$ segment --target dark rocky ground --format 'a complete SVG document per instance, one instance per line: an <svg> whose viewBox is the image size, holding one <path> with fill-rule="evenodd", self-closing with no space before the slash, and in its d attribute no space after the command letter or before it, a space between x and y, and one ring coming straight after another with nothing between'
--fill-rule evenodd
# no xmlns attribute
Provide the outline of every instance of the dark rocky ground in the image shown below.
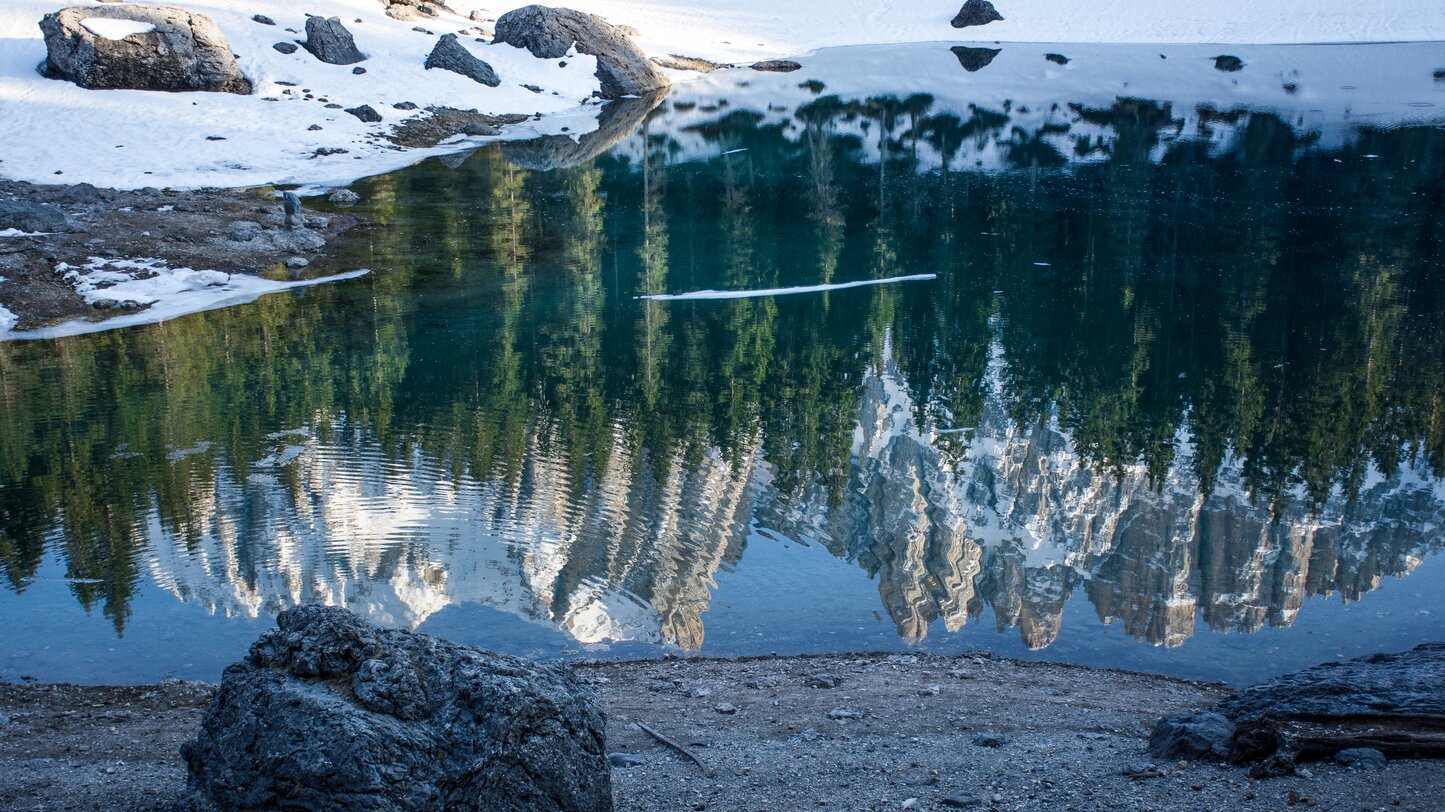
<svg viewBox="0 0 1445 812"><path fill-rule="evenodd" d="M306 268L290 275L316 276L335 271L322 263L330 240L356 225L357 219L351 215L305 213L306 228L284 229L281 205L271 189L182 191L149 189L122 191L79 185L38 185L0 179L0 230L15 228L23 232L48 232L45 236L0 238L0 304L18 316L21 329L80 315L100 319L128 311L95 309L87 304L55 270L57 263L84 264L91 257L122 258L154 257L166 260L172 266L237 273L287 274L286 260L305 259Z"/></svg>
<svg viewBox="0 0 1445 812"><path fill-rule="evenodd" d="M1445 762L1400 760L1376 771L1351 770L1332 763L1310 763L1300 775L1254 781L1244 769L1212 764L1160 763L1146 755L1148 733L1162 713L1208 707L1229 694L1222 686L1068 666L985 659L902 655L844 655L731 661L695 659L576 665L578 676L596 685L608 715L608 750L616 754L612 774L618 810L864 810L868 809L1089 810L1445 810ZM212 689L204 685L177 682L131 688L0 684L0 808L20 810L164 809L180 795L185 777L178 746L193 735ZM633 725L638 721L696 753L711 774Z"/></svg>

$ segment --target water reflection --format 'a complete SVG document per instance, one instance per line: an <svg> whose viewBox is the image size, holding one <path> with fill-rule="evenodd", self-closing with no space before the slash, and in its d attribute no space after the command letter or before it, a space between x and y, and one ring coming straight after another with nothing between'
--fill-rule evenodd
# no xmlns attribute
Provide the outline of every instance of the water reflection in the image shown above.
<svg viewBox="0 0 1445 812"><path fill-rule="evenodd" d="M1388 129L1291 121L1279 109L1134 98L963 103L932 93L835 94L827 76L720 78L670 97L612 104L596 134L494 147L365 182L364 197L377 223L355 248L357 263L379 271L362 280L133 330L0 347L0 566L11 589L23 591L48 554L61 558L77 599L125 629L141 581L226 614L266 614L303 599L343 603L392 624L416 625L451 603L480 603L569 632L580 643L638 639L700 649L716 573L741 561L748 539L786 538L817 544L876 578L882 609L908 640L986 617L1040 648L1058 636L1065 601L1082 591L1100 616L1148 643L1179 645L1198 625L1245 631L1290 624L1312 594L1357 598L1445 544L1445 263L1445 129L1419 122ZM639 301L638 295L812 285L928 273L933 281L786 297L699 301Z"/></svg>

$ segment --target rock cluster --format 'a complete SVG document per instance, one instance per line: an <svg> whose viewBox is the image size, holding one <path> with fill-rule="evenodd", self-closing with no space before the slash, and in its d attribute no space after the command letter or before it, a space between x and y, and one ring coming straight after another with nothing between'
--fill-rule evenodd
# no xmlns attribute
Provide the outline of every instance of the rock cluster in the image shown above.
<svg viewBox="0 0 1445 812"><path fill-rule="evenodd" d="M579 52L595 56L597 60L596 75L601 82L600 96L609 99L644 95L670 86L671 82L628 37L626 29L611 24L597 16L570 9L531 5L508 12L497 20L494 41L526 49L539 58L558 59L566 56L574 45Z"/></svg>
<svg viewBox="0 0 1445 812"><path fill-rule="evenodd" d="M207 16L172 7L140 5L104 5L92 7L71 7L46 15L40 22L48 54L42 70L49 76L70 81L89 89L130 89L168 91L205 91L250 94L253 88L240 69L229 44L214 22Z"/></svg>
<svg viewBox="0 0 1445 812"><path fill-rule="evenodd" d="M344 609L305 605L280 613L278 627L254 643L246 659L227 668L196 739L182 748L197 801L232 810L289 809L374 810L482 809L503 812L605 811L612 809L610 773L604 747L604 719L593 692L564 670L454 644L427 635L375 628Z"/></svg>

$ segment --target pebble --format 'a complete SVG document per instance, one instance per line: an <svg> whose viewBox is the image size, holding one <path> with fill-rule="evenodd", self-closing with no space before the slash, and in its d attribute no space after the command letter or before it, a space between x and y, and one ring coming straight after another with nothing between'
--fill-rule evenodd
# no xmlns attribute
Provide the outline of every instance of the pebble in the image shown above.
<svg viewBox="0 0 1445 812"><path fill-rule="evenodd" d="M809 682L809 686L813 688L824 689L829 689L834 688L838 685L839 681L837 677L828 673L820 673L812 676Z"/></svg>
<svg viewBox="0 0 1445 812"><path fill-rule="evenodd" d="M1381 751L1373 748L1349 748L1336 752L1335 761L1352 769L1365 770L1378 770L1383 769L1387 766L1386 757ZM1301 774L1304 770L1298 770Z"/></svg>
<svg viewBox="0 0 1445 812"><path fill-rule="evenodd" d="M862 713L854 710L843 708L837 708L832 710L828 713L828 717L835 720L852 719L857 719L862 717Z"/></svg>
<svg viewBox="0 0 1445 812"><path fill-rule="evenodd" d="M715 705L714 710L718 713L724 715L733 715L738 712L738 708L730 703L725 702Z"/></svg>
<svg viewBox="0 0 1445 812"><path fill-rule="evenodd" d="M969 808L979 806L983 803L982 800L972 795L961 793L946 796L941 802L942 806L948 808Z"/></svg>
<svg viewBox="0 0 1445 812"><path fill-rule="evenodd" d="M973 737L972 743L977 746L989 748L1001 748L1007 741L1004 737L993 734L980 734Z"/></svg>
<svg viewBox="0 0 1445 812"><path fill-rule="evenodd" d="M647 763L645 758L638 754L630 753L615 752L608 754L607 758L610 765L615 768L628 768L642 766Z"/></svg>
<svg viewBox="0 0 1445 812"><path fill-rule="evenodd" d="M310 264L308 260L302 257L290 257L284 261L287 268L298 269L307 267Z"/></svg>

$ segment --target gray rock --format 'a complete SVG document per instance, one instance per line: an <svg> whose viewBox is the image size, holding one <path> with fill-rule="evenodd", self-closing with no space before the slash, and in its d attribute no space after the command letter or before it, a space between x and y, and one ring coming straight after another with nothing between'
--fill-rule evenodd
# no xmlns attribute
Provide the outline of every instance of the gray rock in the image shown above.
<svg viewBox="0 0 1445 812"><path fill-rule="evenodd" d="M395 103L391 106L395 109L405 111L409 111L418 109L418 105L409 101L404 101L402 102Z"/></svg>
<svg viewBox="0 0 1445 812"><path fill-rule="evenodd" d="M500 135L503 131L498 127L481 122L468 122L462 126L461 133L470 136L490 137Z"/></svg>
<svg viewBox="0 0 1445 812"><path fill-rule="evenodd" d="M327 197L328 201L336 205L346 206L353 205L359 202L361 198L357 193L348 189L338 188L331 191Z"/></svg>
<svg viewBox="0 0 1445 812"><path fill-rule="evenodd" d="M107 310L116 308L118 304L117 300L108 298L101 298L92 302L92 308L99 310Z"/></svg>
<svg viewBox="0 0 1445 812"><path fill-rule="evenodd" d="M951 50L962 67L968 72L976 72L988 66L1001 51L1000 49L981 47L953 46Z"/></svg>
<svg viewBox="0 0 1445 812"><path fill-rule="evenodd" d="M1241 691L1233 698L1220 703L1213 709L1232 719L1269 718L1278 720L1366 715L1387 715L1445 716L1445 643L1425 643L1403 653L1372 655L1343 662L1330 662L1279 677Z"/></svg>
<svg viewBox="0 0 1445 812"><path fill-rule="evenodd" d="M641 96L670 86L671 82L628 38L623 29L593 15L569 9L531 5L505 13L496 23L494 41L528 49L535 57L557 59L566 56L574 44L579 52L597 57L596 75L601 82L600 96L613 100L625 96Z"/></svg>
<svg viewBox="0 0 1445 812"><path fill-rule="evenodd" d="M504 812L612 809L610 770L604 748L604 719L593 692L564 669L453 644L427 635L375 628L343 609L303 605L280 613L277 630L262 635L245 659L228 667L204 718L198 738L182 747L192 791L204 801L229 810L294 809L369 810L483 809Z"/></svg>
<svg viewBox="0 0 1445 812"><path fill-rule="evenodd" d="M972 742L976 746L994 749L1003 747L1008 742L1005 737L995 734L980 734L973 737Z"/></svg>
<svg viewBox="0 0 1445 812"><path fill-rule="evenodd" d="M500 78L488 63L474 56L461 44L455 34L442 35L425 61L425 69L442 69L468 77L477 82L490 87L497 87L500 83Z"/></svg>
<svg viewBox="0 0 1445 812"><path fill-rule="evenodd" d="M281 194L284 219L284 225L289 228L305 224L301 221L302 203L300 197L294 192L284 190Z"/></svg>
<svg viewBox="0 0 1445 812"><path fill-rule="evenodd" d="M73 227L64 210L52 204L42 204L21 200L0 200L0 230L13 228L25 232L38 232L51 233L72 231Z"/></svg>
<svg viewBox="0 0 1445 812"><path fill-rule="evenodd" d="M947 796L940 802L942 807L949 808L971 808L983 805L983 799L967 793L955 793Z"/></svg>
<svg viewBox="0 0 1445 812"><path fill-rule="evenodd" d="M839 682L838 678L834 675L827 673L820 673L812 676L808 683L810 687L821 689L828 689L835 688Z"/></svg>
<svg viewBox="0 0 1445 812"><path fill-rule="evenodd" d="M261 237L269 248L281 252L292 253L318 250L326 245L326 239L315 231L299 228L264 231Z"/></svg>
<svg viewBox="0 0 1445 812"><path fill-rule="evenodd" d="M793 60L781 59L775 59L773 60L766 60L753 63L750 67L754 70L766 72L792 72L801 69L801 64Z"/></svg>
<svg viewBox="0 0 1445 812"><path fill-rule="evenodd" d="M862 718L862 713L851 709L843 708L835 708L828 713L828 718L836 720L845 720Z"/></svg>
<svg viewBox="0 0 1445 812"><path fill-rule="evenodd" d="M1226 72L1236 72L1242 70L1246 64L1239 57L1230 55L1222 55L1214 57L1215 63L1214 67L1218 70Z"/></svg>
<svg viewBox="0 0 1445 812"><path fill-rule="evenodd" d="M985 25L992 22L1005 20L989 0L967 0L956 15L951 21L951 26L957 29L968 27Z"/></svg>
<svg viewBox="0 0 1445 812"><path fill-rule="evenodd" d="M718 703L714 708L715 712L724 715L735 715L738 711L738 707L730 703L724 702L722 703Z"/></svg>
<svg viewBox="0 0 1445 812"><path fill-rule="evenodd" d="M300 48L296 43L282 41L273 44L273 49L283 54L292 55Z"/></svg>
<svg viewBox="0 0 1445 812"><path fill-rule="evenodd" d="M1204 712L1195 714L1182 712L1167 715L1160 720L1151 734L1149 741L1149 753L1157 758L1194 760L1205 759L1222 760L1229 757L1230 744L1235 728L1234 722L1220 713Z"/></svg>
<svg viewBox="0 0 1445 812"><path fill-rule="evenodd" d="M247 221L237 221L230 223L228 230L228 239L238 242L250 242L260 236L262 229L259 223Z"/></svg>
<svg viewBox="0 0 1445 812"><path fill-rule="evenodd" d="M357 66L352 69L352 75L363 75L367 73L367 69L361 66Z"/></svg>
<svg viewBox="0 0 1445 812"><path fill-rule="evenodd" d="M380 122L384 119L376 110L369 105L362 105L352 108L345 108L346 112L356 117L363 122L372 123Z"/></svg>
<svg viewBox="0 0 1445 812"><path fill-rule="evenodd" d="M276 25L275 21L271 18L260 14L256 14L250 19L260 24L273 26Z"/></svg>
<svg viewBox="0 0 1445 812"><path fill-rule="evenodd" d="M1377 770L1384 769L1387 765L1386 756L1380 751L1373 748L1349 748L1337 752L1334 757L1336 762L1353 769L1368 770Z"/></svg>
<svg viewBox="0 0 1445 812"><path fill-rule="evenodd" d="M644 766L647 762L645 758L638 754L620 753L610 753L607 758L610 766L618 768L628 768L640 766Z"/></svg>
<svg viewBox="0 0 1445 812"><path fill-rule="evenodd" d="M91 184L82 182L71 186L64 190L58 198L59 202L70 205L91 205L102 201L104 196L98 188Z"/></svg>
<svg viewBox="0 0 1445 812"><path fill-rule="evenodd" d="M170 7L126 4L67 8L44 16L40 23L48 53L42 70L50 77L68 80L89 89L131 89L169 91L206 91L251 94L252 86L239 67L229 44L213 21L204 15ZM154 26L152 31L130 35L118 40L101 37L82 25L83 21L96 18L129 20Z"/></svg>
<svg viewBox="0 0 1445 812"><path fill-rule="evenodd" d="M377 683L372 679L363 680L360 672L358 672L359 685L354 686L359 701L368 707L372 707L372 700L378 705L385 705L386 696L378 698L375 693L374 687ZM288 269L298 270L309 266L310 261L303 257L295 256L285 259L284 264ZM404 714L412 712L414 701L403 704L395 704L397 710L392 714L404 719L417 718L423 717L410 717ZM393 667L394 663L389 665L377 667ZM368 691L367 695L363 697L363 691Z"/></svg>
<svg viewBox="0 0 1445 812"><path fill-rule="evenodd" d="M344 26L338 17L325 18L317 16L308 17L305 29L308 38L302 45L322 62L338 65L348 65L363 61L368 58L358 50L351 32Z"/></svg>
<svg viewBox="0 0 1445 812"><path fill-rule="evenodd" d="M1071 61L1070 58L1058 53L1049 53L1045 55L1045 59L1048 61L1058 65L1066 65Z"/></svg>

